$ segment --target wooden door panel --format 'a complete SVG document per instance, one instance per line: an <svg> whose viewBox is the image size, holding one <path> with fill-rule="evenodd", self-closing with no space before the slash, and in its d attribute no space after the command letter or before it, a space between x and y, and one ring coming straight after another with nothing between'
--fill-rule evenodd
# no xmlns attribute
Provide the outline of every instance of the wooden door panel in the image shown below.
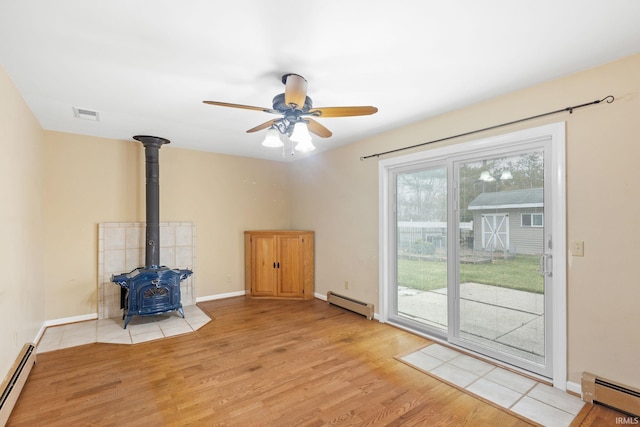
<svg viewBox="0 0 640 427"><path fill-rule="evenodd" d="M252 285L253 286L252 293L257 296L272 296L276 295L277 283L277 270L274 266L277 258L277 253L276 238L272 236L253 236L253 255L253 262L254 268L253 272Z"/></svg>
<svg viewBox="0 0 640 427"><path fill-rule="evenodd" d="M298 297L303 295L302 260L303 247L302 246L302 238L299 236L278 236L279 244L279 254L278 259L280 263L278 295L285 297Z"/></svg>

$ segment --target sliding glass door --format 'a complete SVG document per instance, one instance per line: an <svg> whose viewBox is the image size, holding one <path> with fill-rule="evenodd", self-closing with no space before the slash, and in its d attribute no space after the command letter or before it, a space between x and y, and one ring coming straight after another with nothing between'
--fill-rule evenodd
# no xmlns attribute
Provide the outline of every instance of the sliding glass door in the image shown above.
<svg viewBox="0 0 640 427"><path fill-rule="evenodd" d="M446 333L448 325L447 278L447 260L448 224L447 201L448 190L446 166L432 165L427 167L398 173L396 177L396 228L397 250L396 254L397 276L397 287L394 293L397 298L397 316L420 323L438 334Z"/></svg>
<svg viewBox="0 0 640 427"><path fill-rule="evenodd" d="M545 292L552 279L544 270L549 257L545 224L553 210L545 198L545 150L545 143L537 143L523 151L509 153L491 154L453 162L457 193L457 223L461 225L455 257L455 275L452 279L453 292L450 302L454 318L448 335L451 342L540 374L550 374L547 353L550 345L546 328L552 323L544 307L550 304L550 294Z"/></svg>
<svg viewBox="0 0 640 427"><path fill-rule="evenodd" d="M432 156L384 168L387 194L383 214L387 223L382 240L388 246L383 264L384 285L382 306L385 321L438 338L525 370L551 378L553 374L552 360L554 321L552 309L554 303L553 280L554 257L563 257L552 244L554 217L558 211L554 203L554 163L551 137L547 136L494 144L480 144L467 150L434 152Z"/></svg>

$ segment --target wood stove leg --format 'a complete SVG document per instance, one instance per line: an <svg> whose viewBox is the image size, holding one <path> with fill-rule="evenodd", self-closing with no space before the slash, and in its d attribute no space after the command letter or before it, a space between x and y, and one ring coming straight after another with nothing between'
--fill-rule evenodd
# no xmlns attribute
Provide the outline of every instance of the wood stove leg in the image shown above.
<svg viewBox="0 0 640 427"><path fill-rule="evenodd" d="M131 319L132 315L128 314L130 315L126 315L126 318L124 324L123 329L127 329L126 328Z"/></svg>

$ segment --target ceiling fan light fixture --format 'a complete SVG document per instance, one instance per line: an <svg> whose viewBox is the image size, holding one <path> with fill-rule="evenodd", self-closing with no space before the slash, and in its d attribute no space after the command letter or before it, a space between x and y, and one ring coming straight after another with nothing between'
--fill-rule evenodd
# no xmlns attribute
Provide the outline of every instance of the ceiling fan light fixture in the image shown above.
<svg viewBox="0 0 640 427"><path fill-rule="evenodd" d="M262 145L266 147L277 148L283 146L283 142L280 138L280 133L276 128L272 126L267 131L266 136L262 144Z"/></svg>
<svg viewBox="0 0 640 427"><path fill-rule="evenodd" d="M309 141L304 141L296 143L295 150L296 150L300 152L309 152L315 150L315 147L311 141L311 139L307 140Z"/></svg>
<svg viewBox="0 0 640 427"><path fill-rule="evenodd" d="M308 130L307 124L303 122L297 122L294 126L293 132L290 137L290 140L297 143L294 149L301 152L307 152L315 150L315 147L312 142L312 138Z"/></svg>
<svg viewBox="0 0 640 427"><path fill-rule="evenodd" d="M268 108L217 101L203 101L203 103L216 106L230 107L282 115L282 117L265 122L246 131L247 133L251 133L267 129L267 134L262 143L263 146L272 147L283 147L285 142L291 148L291 155L296 151L310 151L315 150L310 133L321 138L327 138L332 136L332 132L314 119L320 117L346 117L370 115L378 111L377 107L365 106L330 107L313 108L312 100L307 96L307 79L293 72L282 76L282 82L285 86L284 92L275 96L272 101L272 108ZM288 141L283 142L277 132L288 137Z"/></svg>
<svg viewBox="0 0 640 427"><path fill-rule="evenodd" d="M295 123L292 134L291 133L290 139L295 142L302 143L311 142L311 137L308 130L307 124L301 121L296 123Z"/></svg>

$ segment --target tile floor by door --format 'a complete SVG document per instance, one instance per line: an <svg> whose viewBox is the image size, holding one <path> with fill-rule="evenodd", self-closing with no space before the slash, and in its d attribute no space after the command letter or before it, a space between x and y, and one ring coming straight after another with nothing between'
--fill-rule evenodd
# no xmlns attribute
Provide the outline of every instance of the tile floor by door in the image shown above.
<svg viewBox="0 0 640 427"><path fill-rule="evenodd" d="M173 312L150 316L133 316L126 329L123 329L123 320L119 318L114 318L86 321L52 327L48 327L37 345L37 352L41 353L95 342L123 344L134 344L163 338L195 331L209 322L211 318L195 305L184 306L185 318L181 317L179 313Z"/></svg>
<svg viewBox="0 0 640 427"><path fill-rule="evenodd" d="M406 363L484 399L540 424L551 427L569 426L584 404L581 399L545 384L496 366L439 344L432 344L417 351L399 358Z"/></svg>

